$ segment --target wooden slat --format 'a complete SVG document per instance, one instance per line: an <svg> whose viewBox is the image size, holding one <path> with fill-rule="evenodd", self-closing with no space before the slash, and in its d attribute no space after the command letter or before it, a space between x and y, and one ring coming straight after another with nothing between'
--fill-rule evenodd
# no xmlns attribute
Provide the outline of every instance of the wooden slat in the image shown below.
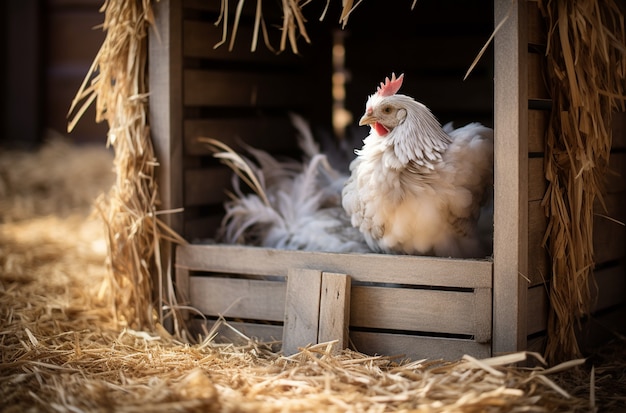
<svg viewBox="0 0 626 413"><path fill-rule="evenodd" d="M410 360L431 359L457 360L466 354L479 358L489 357L491 353L491 348L489 344L483 344L468 340L452 339L414 336L399 334L392 334L351 331L350 338L357 351L372 355L378 355L401 356Z"/></svg>
<svg viewBox="0 0 626 413"><path fill-rule="evenodd" d="M528 294L528 308L529 310L527 320L527 327L528 335L532 335L546 330L549 307L548 293L546 285L540 284L529 289Z"/></svg>
<svg viewBox="0 0 626 413"><path fill-rule="evenodd" d="M221 315L226 317L283 322L285 314L285 305L286 283L275 281L196 276L191 276L189 280L189 294L192 305L204 314L216 316Z"/></svg>
<svg viewBox="0 0 626 413"><path fill-rule="evenodd" d="M626 221L626 192L618 192L605 195L605 201L608 213L601 208L599 204L596 204L595 209L593 241L595 259L596 263L602 263L613 260L624 258L626 254Z"/></svg>
<svg viewBox="0 0 626 413"><path fill-rule="evenodd" d="M530 281L531 286L543 283L547 279L549 279L551 271L548 260L548 250L542 246L544 237L547 227L547 220L540 200L529 202L528 217L528 272L526 276Z"/></svg>
<svg viewBox="0 0 626 413"><path fill-rule="evenodd" d="M543 153L545 150L545 135L548 125L550 113L549 111L539 110L528 110L528 151L531 153Z"/></svg>
<svg viewBox="0 0 626 413"><path fill-rule="evenodd" d="M493 292L491 288L479 288L474 290L474 307L473 311L474 315L474 340L479 343L491 343L492 335Z"/></svg>
<svg viewBox="0 0 626 413"><path fill-rule="evenodd" d="M528 161L528 201L535 201L542 200L545 194L547 187L547 182L545 178L544 167L544 158L530 158Z"/></svg>
<svg viewBox="0 0 626 413"><path fill-rule="evenodd" d="M593 312L601 311L619 305L626 304L626 266L623 261L617 264L594 272L596 284L590 283L592 297L596 297L596 301L593 306Z"/></svg>
<svg viewBox="0 0 626 413"><path fill-rule="evenodd" d="M216 204L220 204L228 199L224 190L231 187L230 183L233 173L231 169L224 166L212 168L186 170L184 173L184 192L185 206L192 206Z"/></svg>
<svg viewBox="0 0 626 413"><path fill-rule="evenodd" d="M583 349L592 350L605 343L618 337L623 336L626 332L626 307L622 306L614 309L612 311L592 317L583 324L582 331L577 335L579 344Z"/></svg>
<svg viewBox="0 0 626 413"><path fill-rule="evenodd" d="M285 107L294 108L300 106L310 106L314 104L311 100L311 96L315 96L311 87L312 79L303 74L293 73L257 73L209 70L187 69L183 73L184 95L184 104L190 106L231 107Z"/></svg>
<svg viewBox="0 0 626 413"><path fill-rule="evenodd" d="M621 262L617 264L594 272L594 277L595 281L590 281L591 296L596 299L591 311L594 313L616 306L626 303L626 266ZM528 334L531 335L546 330L548 317L549 303L547 285L540 284L529 289L528 294Z"/></svg>
<svg viewBox="0 0 626 413"><path fill-rule="evenodd" d="M215 239L217 230L220 226L223 216L224 215L210 215L200 218L186 218L183 231L184 238L190 242L205 243L210 239Z"/></svg>
<svg viewBox="0 0 626 413"><path fill-rule="evenodd" d="M218 334L214 341L221 343L231 343L243 345L249 344L249 338L264 343L277 343L272 348L276 351L280 351L280 341L282 337L283 325L267 324L258 324L243 322L229 321L228 326L221 323L220 321L206 320L195 318L190 321L190 325L192 332L202 336L205 329L210 332L215 326L217 322L221 324L215 328Z"/></svg>
<svg viewBox="0 0 626 413"><path fill-rule="evenodd" d="M323 273L321 290L319 315L320 323L318 331L318 343L338 340L335 350L340 350L348 347L348 330L350 313L351 281L349 276L344 274L327 273Z"/></svg>
<svg viewBox="0 0 626 413"><path fill-rule="evenodd" d="M283 343L282 348L284 355L291 355L297 353L300 348L317 343L320 318L320 294L322 282L322 272L317 270L301 269L291 269L288 271L284 314Z"/></svg>
<svg viewBox="0 0 626 413"><path fill-rule="evenodd" d="M626 148L626 112L617 112L613 113L612 124L612 128L613 148Z"/></svg>
<svg viewBox="0 0 626 413"><path fill-rule="evenodd" d="M292 251L254 247L219 245L185 245L177 247L177 265L191 269L205 271L263 275L287 275L287 268L305 268L350 275L355 281L468 288L491 288L492 263L485 260L472 260L378 254L347 254L301 251Z"/></svg>
<svg viewBox="0 0 626 413"><path fill-rule="evenodd" d="M214 119L193 119L184 121L184 130L185 153L189 155L198 156L212 155L206 145L198 141L198 137L209 137L218 140L236 149L242 141L256 148L263 149L271 153L293 151L297 148L296 132L287 117L260 117L258 118Z"/></svg>
<svg viewBox="0 0 626 413"><path fill-rule="evenodd" d="M606 191L610 193L621 192L626 191L626 153L620 152L610 154L609 163L609 170L606 175Z"/></svg>
<svg viewBox="0 0 626 413"><path fill-rule="evenodd" d="M529 99L549 99L550 95L547 88L543 73L544 73L544 66L545 56L538 53L528 53L528 95Z"/></svg>
<svg viewBox="0 0 626 413"><path fill-rule="evenodd" d="M350 326L380 329L390 329L410 331L475 335L476 331L475 297L472 293L394 288L353 286L352 291L350 315ZM488 313L487 320L491 319Z"/></svg>
<svg viewBox="0 0 626 413"><path fill-rule="evenodd" d="M528 42L531 44L542 45L546 45L547 41L546 25L544 20L539 9L537 1L527 1L528 9Z"/></svg>
<svg viewBox="0 0 626 413"><path fill-rule="evenodd" d="M267 63L275 66L280 64L295 65L302 65L303 58L292 53L285 53L277 54L270 51L264 43L261 35L255 52L250 52L253 27L242 23L237 30L237 37L233 50L229 52L229 44L227 43L217 48L213 47L220 42L222 37L222 27L217 27L211 22L185 20L183 28L184 47L183 52L184 57L199 58L242 63Z"/></svg>

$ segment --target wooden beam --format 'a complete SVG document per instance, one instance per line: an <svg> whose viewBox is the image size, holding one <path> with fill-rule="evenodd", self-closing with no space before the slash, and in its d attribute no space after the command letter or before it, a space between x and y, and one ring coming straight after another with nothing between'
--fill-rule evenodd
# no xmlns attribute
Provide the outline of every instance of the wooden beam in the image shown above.
<svg viewBox="0 0 626 413"><path fill-rule="evenodd" d="M181 32L182 16L181 1L162 0L152 5L155 16L155 24L150 27L148 48L150 101L148 119L156 157L158 162L157 177L161 210L170 211L183 206L182 155L182 42ZM159 303L167 302L167 298L174 292L169 292L167 279L173 279L173 246L164 240L161 251L163 272L163 280L154 280L154 286L164 286L154 293ZM182 213L172 214L167 213L159 217L176 232L181 233L183 226ZM163 313L161 309L159 318L163 321Z"/></svg>
<svg viewBox="0 0 626 413"><path fill-rule="evenodd" d="M527 19L528 5L524 2L512 2L508 0L494 0L495 26L507 19L494 38L494 89L495 157L494 254L493 354L520 350L526 347L527 284L524 278L528 271L527 253L528 247L528 190L527 186L528 172L528 26Z"/></svg>

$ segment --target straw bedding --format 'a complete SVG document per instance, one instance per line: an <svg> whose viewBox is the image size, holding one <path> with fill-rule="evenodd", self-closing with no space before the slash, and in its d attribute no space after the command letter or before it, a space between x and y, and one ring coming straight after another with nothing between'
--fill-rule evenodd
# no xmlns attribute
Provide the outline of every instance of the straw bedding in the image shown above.
<svg viewBox="0 0 626 413"><path fill-rule="evenodd" d="M502 359L404 362L399 358L372 357L347 350L334 355L329 344L322 344L287 358L253 342L241 346L219 345L210 340L195 344L182 344L157 325L153 332L132 329L114 315L113 289L107 276L105 230L97 214L90 214L89 195L105 190L112 180L109 151L78 148L57 141L36 154L0 154L0 187L3 201L0 225L0 394L2 412L53 411L65 412L98 411L138 412L143 411L372 411L468 412L489 411L591 411L594 404L602 411L626 409L624 393L626 358L623 341L615 344L619 351L610 348L593 356L595 371L575 360L552 369L543 369L537 355L520 353ZM514 368L508 364L528 357L534 368Z"/></svg>

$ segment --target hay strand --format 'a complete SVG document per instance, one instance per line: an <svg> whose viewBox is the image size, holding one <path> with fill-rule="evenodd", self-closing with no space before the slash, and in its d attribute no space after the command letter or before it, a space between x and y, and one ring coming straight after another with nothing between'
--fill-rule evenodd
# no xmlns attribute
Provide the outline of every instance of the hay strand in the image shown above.
<svg viewBox="0 0 626 413"><path fill-rule="evenodd" d="M104 14L103 30L107 33L105 39L71 107L70 130L74 127L88 105L94 101L96 105L96 121L107 121L109 128L107 144L115 149L115 161L116 183L107 196L99 199L97 207L107 226L107 238L112 272L110 283L116 293L114 303L119 322L135 329L154 328L156 319L163 320L162 305L163 297L153 297L153 291L165 291L165 286L155 283L154 279L163 281L159 242L163 239L180 239L159 220L157 212L158 189L155 179L156 160L147 123L147 109L148 97L146 73L147 50L146 46L148 31L154 20L149 0L138 2L118 1L106 1L101 10ZM79 107L82 98L85 102Z"/></svg>
<svg viewBox="0 0 626 413"><path fill-rule="evenodd" d="M581 353L575 334L581 318L589 313L592 299L589 286L593 279L594 259L593 237L594 219L594 204L597 200L603 206L603 181L607 167L612 141L610 125L613 111L624 108L626 69L626 38L623 15L614 0L594 1L541 0L539 4L548 26L547 70L553 104L552 113L546 139L546 155L545 166L548 189L542 203L549 220L544 241L548 246L552 261L552 279L550 287L550 311L546 355L549 361L556 362L579 357Z"/></svg>

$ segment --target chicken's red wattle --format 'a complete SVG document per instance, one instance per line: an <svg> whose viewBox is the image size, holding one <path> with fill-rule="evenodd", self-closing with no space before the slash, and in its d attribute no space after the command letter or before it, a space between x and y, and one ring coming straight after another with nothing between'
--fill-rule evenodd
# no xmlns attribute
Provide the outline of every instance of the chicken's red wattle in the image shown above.
<svg viewBox="0 0 626 413"><path fill-rule="evenodd" d="M383 136L384 136L389 133L389 130L381 124L379 122L375 122L374 124L374 128L378 134L378 135Z"/></svg>

